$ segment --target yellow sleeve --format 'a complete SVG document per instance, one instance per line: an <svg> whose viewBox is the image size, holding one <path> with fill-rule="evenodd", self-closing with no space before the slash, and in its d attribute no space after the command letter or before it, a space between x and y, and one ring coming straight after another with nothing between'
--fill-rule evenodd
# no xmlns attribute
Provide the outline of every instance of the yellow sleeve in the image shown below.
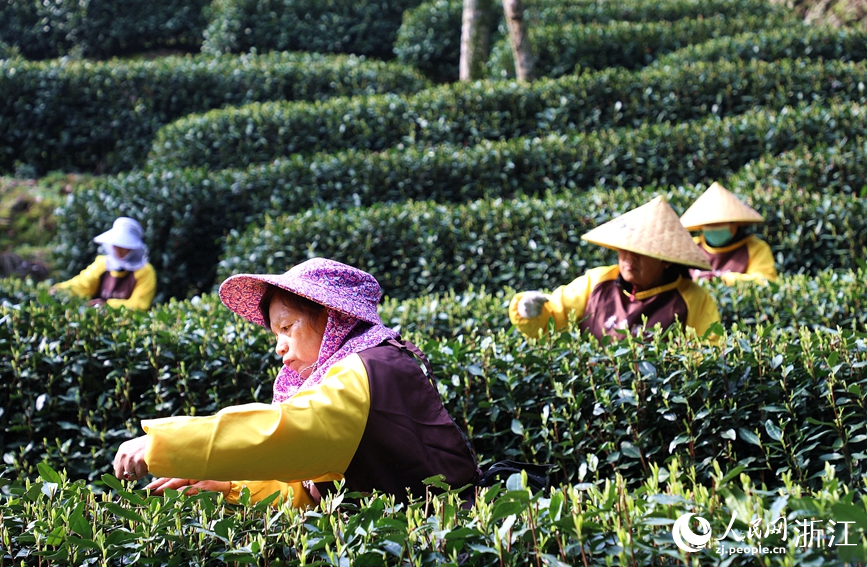
<svg viewBox="0 0 867 567"><path fill-rule="evenodd" d="M280 492L280 499L285 500L289 491L290 483L286 483L278 481L232 481L230 492L225 497L227 502L235 504L239 502L241 490L245 487L249 490L251 502L259 502L275 492ZM301 484L301 482L291 483L293 491L293 504L294 506L295 495L300 491L306 493Z"/></svg>
<svg viewBox="0 0 867 567"><path fill-rule="evenodd" d="M55 284L54 288L67 290L72 294L76 296L91 299L98 291L100 279L106 270L105 266L106 256L102 255L96 257L93 263L83 270L76 276L66 281Z"/></svg>
<svg viewBox="0 0 867 567"><path fill-rule="evenodd" d="M728 285L733 285L735 281L775 281L778 275L775 266L774 258L769 245L753 235L747 243L749 260L745 273L741 273L729 272L722 274L723 281Z"/></svg>
<svg viewBox="0 0 867 567"><path fill-rule="evenodd" d="M291 489L292 499L292 506L296 508L311 507L317 503L300 481L287 483L279 481L231 481L231 490L225 497L227 502L237 504L240 499L241 490L246 487L250 493L250 502L255 503L261 501L277 491L281 496L275 501L275 506L281 500L285 501L288 497ZM310 480L314 482L323 482L331 480L341 480L343 475L326 475L326 476Z"/></svg>
<svg viewBox="0 0 867 567"><path fill-rule="evenodd" d="M607 266L588 270L585 274L566 285L558 287L553 293L546 295L549 301L543 305L541 314L537 317L531 319L522 317L518 314L517 306L524 292L515 295L510 302L509 311L510 320L518 329L521 333L529 337L538 337L540 333L546 333L549 317L554 319L555 329L560 330L566 326L570 314L574 313L578 320L584 316L587 302L594 288L603 281L616 278L619 272L618 266Z"/></svg>
<svg viewBox="0 0 867 567"><path fill-rule="evenodd" d="M336 479L342 476L355 453L366 425L370 407L369 385L365 368L359 356L354 353L332 366L318 385L298 393L287 401L277 404L247 404L225 408L213 416L201 417L184 416L142 421L143 426L150 439L144 458L154 476L219 480L247 479L259 481L281 481L285 483L331 475Z"/></svg>
<svg viewBox="0 0 867 567"><path fill-rule="evenodd" d="M686 326L695 329L698 336L702 336L712 324L721 320L716 302L707 290L688 279L684 279L682 284L680 285L679 290L687 305L687 317ZM711 338L712 343L717 339Z"/></svg>
<svg viewBox="0 0 867 567"><path fill-rule="evenodd" d="M155 271L150 262L134 273L136 284L131 295L128 299L109 299L105 302L112 308L123 307L145 310L149 309L152 303L156 293L156 286L157 280Z"/></svg>
<svg viewBox="0 0 867 567"><path fill-rule="evenodd" d="M316 504L301 482L286 483L278 481L232 481L230 493L225 497L227 502L234 504L239 503L241 491L245 486L250 491L250 501L254 503L263 500L275 492L279 492L280 496L275 504L281 500L286 501L291 487L293 507L298 508L312 506Z"/></svg>

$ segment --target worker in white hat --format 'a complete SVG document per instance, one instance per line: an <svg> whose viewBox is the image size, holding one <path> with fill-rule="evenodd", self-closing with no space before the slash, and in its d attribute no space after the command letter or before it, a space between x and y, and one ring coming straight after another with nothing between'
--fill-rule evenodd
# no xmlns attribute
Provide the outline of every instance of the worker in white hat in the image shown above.
<svg viewBox="0 0 867 567"><path fill-rule="evenodd" d="M570 313L578 317L580 328L601 339L605 336L620 337L625 331L634 334L640 331L645 320L647 329L658 323L664 328L677 324L693 329L701 336L720 318L716 303L707 291L690 279L689 268L711 269L701 251L681 224L675 212L663 197L657 197L648 203L599 226L581 237L585 240L618 251L618 264L588 270L584 275L548 294L535 291L520 292L510 302L509 313L512 322L524 335L536 337L547 329L549 319L553 318L556 330L566 327Z"/></svg>
<svg viewBox="0 0 867 567"><path fill-rule="evenodd" d="M697 278L720 278L730 286L736 281L772 281L778 278L773 255L768 244L756 236L745 232L745 226L764 222L765 218L715 181L689 208L681 217L682 224L689 231L702 231L695 239L713 269L706 271L697 271L692 274Z"/></svg>
<svg viewBox="0 0 867 567"><path fill-rule="evenodd" d="M54 285L52 289L52 293L59 289L68 291L76 296L90 298L88 304L92 306L106 304L111 307L125 307L146 310L151 306L156 292L156 272L147 259L147 247L143 240L143 229L136 220L126 217L118 217L114 222L112 228L94 238L94 242L101 245L102 254L97 256L93 263L71 279Z"/></svg>

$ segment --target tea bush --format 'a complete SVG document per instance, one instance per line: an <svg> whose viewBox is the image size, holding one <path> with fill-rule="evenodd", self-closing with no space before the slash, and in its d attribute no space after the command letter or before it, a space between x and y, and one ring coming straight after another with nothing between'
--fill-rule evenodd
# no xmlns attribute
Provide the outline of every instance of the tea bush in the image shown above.
<svg viewBox="0 0 867 567"><path fill-rule="evenodd" d="M603 24L615 21L636 22L667 21L671 22L687 18L700 19L719 15L731 17L768 17L770 22L777 17L786 17L786 11L775 5L755 0L622 0L603 2L563 2L555 0L532 0L525 5L526 17L531 25L544 25L559 22L574 22Z"/></svg>
<svg viewBox="0 0 867 567"><path fill-rule="evenodd" d="M463 0L427 0L405 12L395 40L393 49L398 61L416 68L433 80L440 82L458 81L459 75L460 47L463 4ZM498 37L497 27L495 23L490 31L493 37ZM502 19L501 10L497 10L497 20Z"/></svg>
<svg viewBox="0 0 867 567"><path fill-rule="evenodd" d="M422 0L383 0L375 2L359 2L351 0L331 0L327 2L312 0L215 0L211 5L211 11L201 51L214 54L247 52L254 49L260 52L271 51L299 51L354 54L383 58L393 57L392 48L404 11L418 5Z"/></svg>
<svg viewBox="0 0 867 567"><path fill-rule="evenodd" d="M691 44L701 43L712 38L769 28L804 25L788 14L779 12L765 15L735 15L686 18L670 22L632 22L614 21L604 25L588 24L551 24L529 28L529 39L535 57L534 74L540 77L556 77L588 70L597 70L609 67L623 67L633 69L647 65L660 56ZM507 37L493 46L489 64L491 76L502 78L515 75L511 47Z"/></svg>
<svg viewBox="0 0 867 567"><path fill-rule="evenodd" d="M16 48L1 40L0 41L0 60L9 59L20 56L20 51Z"/></svg>
<svg viewBox="0 0 867 567"><path fill-rule="evenodd" d="M752 0L717 0L713 1L683 0L638 0L629 2L585 2L537 1L525 4L525 18L530 29L558 22L579 22L583 24L603 25L613 21L648 22L657 20L670 21L687 18L742 14L770 16L780 11L774 4ZM458 80L463 3L459 0L430 0L406 11L395 44L394 51L400 61L414 66L434 80L451 81ZM506 35L500 8L496 3L494 8L499 26L492 30L492 40L494 44Z"/></svg>
<svg viewBox="0 0 867 567"><path fill-rule="evenodd" d="M91 0L87 2L56 1L48 2L3 0L0 4L0 39L19 48L28 59L46 59L67 55L105 58L131 51L169 46L176 49L198 50L205 25L204 9L209 5L208 0L160 0L148 2L120 2L116 0Z"/></svg>
<svg viewBox="0 0 867 567"><path fill-rule="evenodd" d="M714 460L727 469L739 467L761 482L776 488L785 471L801 486L816 486L827 462L845 483L855 483L865 473L867 437L860 432L867 417L862 392L866 385L867 348L863 332L776 328L760 323L753 331L741 326L724 334L720 348L700 345L677 329L642 340L631 338L604 344L574 329L540 341L526 339L511 329L472 330L449 338L405 332L403 336L421 346L431 359L443 399L484 463L504 458L557 464L556 482L573 483L620 474L632 482L648 475L652 462L662 466L676 457L704 483L712 477ZM115 446L138 430L137 420L168 415L204 415L229 404L267 400L279 364L267 332L234 316L211 295L195 301L162 305L145 314L89 309L79 302L65 304L49 296L44 285L34 291L5 281L0 312L0 345L10 354L0 359L0 400L4 458L21 476L32 476L39 461L64 468L72 478L96 479L109 468ZM816 296L840 293L863 299L864 271L847 275L849 291L828 277L816 283L831 285ZM748 318L768 304L756 293L757 306L744 299L728 308L742 309ZM475 309L472 317L483 320L491 315ZM792 319L803 315L793 306ZM781 322L789 311L779 310Z"/></svg>
<svg viewBox="0 0 867 567"><path fill-rule="evenodd" d="M11 171L18 161L28 164L40 173L54 169L116 172L143 165L155 133L160 126L188 113L264 100L318 100L334 96L418 91L428 85L419 73L401 65L366 60L354 57L290 53L274 53L269 55L170 57L149 61L80 62L65 59L47 62L29 62L22 59L0 61L0 146L0 171Z"/></svg>
<svg viewBox="0 0 867 567"><path fill-rule="evenodd" d="M649 200L652 193L646 189L616 190L602 188L583 194L580 207L572 193L550 194L543 198L489 199L453 206L428 201L397 203L331 214L319 208L299 214L270 218L240 234L230 233L217 276L218 282L235 273L279 273L312 256L330 257L376 273L386 295L401 298L468 289L471 285L493 288L509 285L520 288L553 288L566 283L590 267L616 263L615 252L579 239L594 227ZM838 196L834 198L801 191L792 186L738 192L766 216L766 222L755 229L770 245L780 272L815 272L829 268L855 268L855 258L867 256L867 199ZM705 189L702 185L669 192L669 200L676 211L685 211Z"/></svg>
<svg viewBox="0 0 867 567"><path fill-rule="evenodd" d="M3 497L0 561L28 567L50 562L76 564L127 565L139 562L157 566L235 563L296 566L309 564L455 566L497 565L511 567L533 564L590 566L664 564L672 561L716 563L728 554L730 559L742 556L737 547L773 549L765 555L764 566L819 565L842 567L866 560L863 530L867 502L843 486L829 470L819 490L805 490L791 484L776 494L753 482L737 468L717 471L710 486L695 482L676 459L666 468L655 468L638 487L630 487L622 478L532 493L517 476L479 492L473 507L466 507L452 493L417 499L405 507L387 496L350 494L327 498L318 508L302 512L284 505L226 506L213 492L190 497L173 492L163 497L152 496L107 476L105 482L112 492L102 494L43 465L38 481L19 483L0 477L9 492ZM695 554L678 553L671 535L676 517L689 512L708 518L714 547Z"/></svg>
<svg viewBox="0 0 867 567"><path fill-rule="evenodd" d="M843 61L863 61L867 56L867 31L842 27L838 28L819 26L799 26L795 25L715 38L700 44L689 45L661 57L651 63L652 67L675 67L700 61L735 60L750 60L755 59L767 61L804 58Z"/></svg>
<svg viewBox="0 0 867 567"><path fill-rule="evenodd" d="M729 116L762 106L772 108L829 98L864 101L867 71L856 63L788 61L703 63L637 73L620 69L528 85L483 82L441 87L410 96L390 95L333 99L321 102L270 102L214 110L202 115L190 115L159 129L149 159L151 166L174 168L187 167L238 168L298 153L333 152L349 149L379 151L400 145L476 144L484 140L498 140L555 133L575 133L615 126L636 126L668 120L689 120L710 115Z"/></svg>
<svg viewBox="0 0 867 567"><path fill-rule="evenodd" d="M462 202L488 197L540 194L547 190L580 192L598 185L605 187L639 187L703 183L724 178L758 156L780 153L805 144L817 147L866 136L862 106L849 104L823 105L784 109L778 112L758 111L721 119L714 118L688 123L650 125L635 129L608 130L575 137L553 136L484 143L464 149L447 146L428 149L410 148L377 153L351 152L292 158L240 171L168 170L111 177L75 194L58 213L58 264L63 273L74 273L90 263L96 250L89 241L121 214L138 217L143 224L159 279L159 294L167 298L210 290L225 233L260 221L265 214L275 216L316 206L341 209L411 199Z"/></svg>
<svg viewBox="0 0 867 567"><path fill-rule="evenodd" d="M830 194L844 193L867 197L867 179L864 174L867 169L867 140L858 137L852 140L844 140L829 146L802 146L775 156L764 156L747 164L729 180L729 183L745 188L771 185L776 187L802 188L811 192Z"/></svg>

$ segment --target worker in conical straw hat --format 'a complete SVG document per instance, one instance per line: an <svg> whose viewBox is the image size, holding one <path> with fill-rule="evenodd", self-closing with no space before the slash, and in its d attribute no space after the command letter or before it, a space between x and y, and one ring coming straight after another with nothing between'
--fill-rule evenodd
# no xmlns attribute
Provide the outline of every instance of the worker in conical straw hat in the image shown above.
<svg viewBox="0 0 867 567"><path fill-rule="evenodd" d="M715 181L689 208L680 219L686 230L702 232L695 239L711 266L711 270L693 272L693 278L721 278L730 286L736 281L754 281L775 280L777 276L773 255L768 244L753 234L746 233L747 226L764 222L764 217Z"/></svg>
<svg viewBox="0 0 867 567"><path fill-rule="evenodd" d="M634 334L640 330L645 317L648 329L659 323L664 329L676 323L691 328L701 336L720 318L716 303L709 293L690 279L689 268L710 269L708 262L665 198L660 196L645 204L593 229L581 237L586 241L616 250L618 254L618 264L590 269L583 275L547 295L536 290L515 294L509 306L510 321L525 335L535 337L546 331L549 318L553 318L556 330L564 329L571 313L581 320L579 326L600 339L606 335L619 338L626 331Z"/></svg>

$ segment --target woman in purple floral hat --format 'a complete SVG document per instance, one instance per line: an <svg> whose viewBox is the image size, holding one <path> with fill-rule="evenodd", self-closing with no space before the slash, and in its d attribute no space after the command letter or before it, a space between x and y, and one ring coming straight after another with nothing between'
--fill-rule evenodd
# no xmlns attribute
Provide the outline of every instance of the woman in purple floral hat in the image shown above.
<svg viewBox="0 0 867 567"><path fill-rule="evenodd" d="M441 473L452 488L476 484L480 473L470 445L442 405L426 358L413 344L400 341L397 333L383 325L376 310L382 291L376 279L366 272L332 260L318 258L303 262L282 275L235 275L220 286L220 298L228 308L248 320L271 330L276 338L276 351L284 363L275 383L273 403L233 406L207 417L175 417L142 421L147 434L121 444L113 463L117 477L136 480L149 473L159 477L147 486L157 494L166 489L222 491L229 502L237 502L245 485L256 502L278 491L287 498L291 487L294 506L314 505L322 491L333 487L335 480L345 479L346 490L362 492L383 491L406 503L408 496L424 494L423 479ZM428 370L427 376L416 361L421 360Z"/></svg>

